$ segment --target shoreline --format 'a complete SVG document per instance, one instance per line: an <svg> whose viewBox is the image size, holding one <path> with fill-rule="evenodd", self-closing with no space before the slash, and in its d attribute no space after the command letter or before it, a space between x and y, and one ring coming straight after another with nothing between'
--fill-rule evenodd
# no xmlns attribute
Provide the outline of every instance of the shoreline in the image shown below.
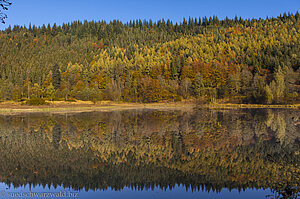
<svg viewBox="0 0 300 199"><path fill-rule="evenodd" d="M0 103L0 115L14 114L27 113L76 113L84 112L105 111L130 110L139 109L155 109L160 110L191 109L196 107L195 103L164 103L166 102L160 103L132 103L120 102L104 101L100 103L94 104L91 102L86 102L80 101L74 102L54 101L47 105L39 105L35 106L31 105L21 105L21 103L15 102L6 102Z"/></svg>
<svg viewBox="0 0 300 199"><path fill-rule="evenodd" d="M23 113L75 113L82 112L105 111L127 110L142 109L155 109L160 110L191 109L195 108L202 109L200 108L217 109L233 109L256 108L265 108L270 109L274 108L295 109L300 109L300 104L288 105L272 105L250 104L232 104L228 103L218 104L198 104L195 102L172 102L150 103L132 103L120 102L104 101L94 104L91 102L86 102L80 101L72 102L56 101L52 102L48 105L40 105L36 106L28 105L23 105L19 102L13 102L4 102L0 103L0 115Z"/></svg>

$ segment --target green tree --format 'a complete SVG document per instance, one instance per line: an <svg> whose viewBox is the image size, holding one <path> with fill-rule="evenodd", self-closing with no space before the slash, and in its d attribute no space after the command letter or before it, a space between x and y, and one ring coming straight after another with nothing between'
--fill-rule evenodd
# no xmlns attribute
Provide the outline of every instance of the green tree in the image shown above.
<svg viewBox="0 0 300 199"><path fill-rule="evenodd" d="M270 85L270 90L271 88L274 97L274 101L277 103L279 103L283 97L284 96L285 86L284 74L281 68L282 67L278 67L277 73L276 71L274 75L274 80L272 81Z"/></svg>
<svg viewBox="0 0 300 199"><path fill-rule="evenodd" d="M262 103L266 101L265 84L265 77L261 76L260 75L256 73L253 79L253 85L252 90L253 88L252 95L252 99L254 103Z"/></svg>
<svg viewBox="0 0 300 199"><path fill-rule="evenodd" d="M58 64L55 64L52 69L52 83L55 90L58 90L56 89L60 88L61 80L61 75Z"/></svg>
<svg viewBox="0 0 300 199"><path fill-rule="evenodd" d="M12 83L8 80L0 79L0 99L6 100L10 100L12 96L12 92L11 92L13 88L13 87Z"/></svg>
<svg viewBox="0 0 300 199"><path fill-rule="evenodd" d="M273 95L272 91L268 85L266 85L265 90L265 103L267 104L271 104L273 100Z"/></svg>
<svg viewBox="0 0 300 199"><path fill-rule="evenodd" d="M196 77L192 85L193 91L194 91L194 95L197 97L203 94L204 90L204 86L203 79L202 75L199 73L197 73Z"/></svg>

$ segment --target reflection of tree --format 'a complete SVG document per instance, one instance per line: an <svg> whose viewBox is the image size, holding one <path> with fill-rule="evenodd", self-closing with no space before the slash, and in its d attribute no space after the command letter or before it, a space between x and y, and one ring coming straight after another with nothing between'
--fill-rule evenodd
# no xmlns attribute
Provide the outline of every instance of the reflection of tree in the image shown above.
<svg viewBox="0 0 300 199"><path fill-rule="evenodd" d="M226 110L200 111L195 112L169 111L135 111L92 113L87 113L68 115L67 120L64 115L29 115L0 117L0 177L1 181L19 186L29 183L34 185L39 184L45 185L49 184L71 186L77 189L106 189L110 187L114 189L120 189L125 186L142 189L157 187L166 188L173 187L177 184L182 184L193 189L220 191L223 187L243 189L251 187L256 188L270 188L278 192L286 188L278 188L277 183L292 187L298 187L300 174L299 161L299 128L294 122L299 112L292 113L282 110L270 110L268 114L264 110L230 111ZM278 137L277 128L270 128L276 120L271 118L281 117L285 124L285 135L294 135L284 137L284 144Z"/></svg>
<svg viewBox="0 0 300 199"><path fill-rule="evenodd" d="M61 140L61 129L59 124L55 123L55 124L52 131L52 135L53 137L52 142L55 149L58 149L60 140Z"/></svg>
<svg viewBox="0 0 300 199"><path fill-rule="evenodd" d="M178 132L172 132L172 144L171 142L172 147L172 151L174 154L173 158L174 157L177 161L180 157L181 159L181 154L183 154L185 149L185 148L182 135L180 131Z"/></svg>
<svg viewBox="0 0 300 199"><path fill-rule="evenodd" d="M298 199L300 195L300 188L298 187L293 187L285 185L283 188L281 184L281 186L277 187L271 191L274 194L266 196L266 198L275 199Z"/></svg>

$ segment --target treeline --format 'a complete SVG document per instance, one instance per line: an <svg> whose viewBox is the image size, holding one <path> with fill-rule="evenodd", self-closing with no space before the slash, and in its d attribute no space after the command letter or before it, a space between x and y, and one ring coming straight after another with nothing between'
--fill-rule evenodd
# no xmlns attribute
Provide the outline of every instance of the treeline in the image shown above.
<svg viewBox="0 0 300 199"><path fill-rule="evenodd" d="M276 18L264 19L247 19L237 18L220 20L216 17L194 18L185 19L179 24L163 20L157 22L142 20L131 21L125 24L116 20L110 22L78 21L58 26L56 24L39 27L29 25L29 27L18 26L10 27L0 33L0 99L18 101L32 99L65 100L72 100L76 99L97 101L106 100L139 102L179 101L185 99L193 99L205 102L212 102L218 99L239 103L264 103L268 104L293 103L299 101L300 78L300 29L300 16L298 12L294 14L284 14Z"/></svg>

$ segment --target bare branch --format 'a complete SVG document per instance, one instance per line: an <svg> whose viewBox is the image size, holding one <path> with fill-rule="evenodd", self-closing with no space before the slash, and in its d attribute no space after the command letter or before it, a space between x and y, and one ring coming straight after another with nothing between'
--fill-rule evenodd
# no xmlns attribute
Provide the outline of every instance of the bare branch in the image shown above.
<svg viewBox="0 0 300 199"><path fill-rule="evenodd" d="M3 11L7 11L9 6L13 3L10 2L10 0L0 0L0 22L4 24L5 24L5 20L7 17L8 16L4 13L3 12Z"/></svg>

